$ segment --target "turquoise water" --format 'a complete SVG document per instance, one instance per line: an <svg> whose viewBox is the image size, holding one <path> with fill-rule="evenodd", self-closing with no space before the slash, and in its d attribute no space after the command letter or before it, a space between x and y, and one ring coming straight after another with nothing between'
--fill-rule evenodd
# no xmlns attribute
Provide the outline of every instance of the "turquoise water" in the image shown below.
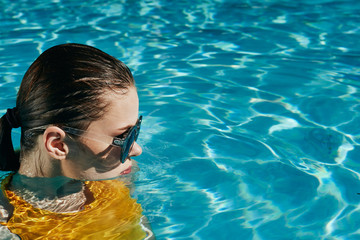
<svg viewBox="0 0 360 240"><path fill-rule="evenodd" d="M0 5L0 114L5 113L6 108L14 106L18 87L25 70L41 52L54 45L66 42L75 42L93 45L115 56L126 63L132 70L136 79L141 103L140 112L144 115L143 128L138 142L143 146L143 155L137 158L141 171L137 174L136 189L133 195L141 203L158 239L249 239L253 240L290 239L360 239L360 167L359 163L360 151L360 78L360 2L355 0L312 0L294 1L288 0L242 1L224 0L204 1L198 0L190 1L90 1L85 4L75 1L19 1L1 0Z"/></svg>

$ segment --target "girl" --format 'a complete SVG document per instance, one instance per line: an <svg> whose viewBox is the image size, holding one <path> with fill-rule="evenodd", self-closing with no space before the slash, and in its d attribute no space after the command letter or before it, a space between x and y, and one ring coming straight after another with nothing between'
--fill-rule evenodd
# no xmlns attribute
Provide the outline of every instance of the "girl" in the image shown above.
<svg viewBox="0 0 360 240"><path fill-rule="evenodd" d="M142 117L138 116L139 102L133 76L124 63L93 47L77 44L62 44L49 49L39 56L25 74L18 93L16 107L7 111L0 121L0 170L17 172L11 174L2 181L2 193L0 197L0 222L10 231L23 239L51 238L58 239L140 239L151 236L150 230L141 223L143 219L140 205L130 198L129 191L120 180L92 181L97 180L112 179L131 172L134 162L131 157L141 155L142 149L136 142L140 129ZM21 147L18 155L14 152L11 140L11 129L21 127Z"/></svg>

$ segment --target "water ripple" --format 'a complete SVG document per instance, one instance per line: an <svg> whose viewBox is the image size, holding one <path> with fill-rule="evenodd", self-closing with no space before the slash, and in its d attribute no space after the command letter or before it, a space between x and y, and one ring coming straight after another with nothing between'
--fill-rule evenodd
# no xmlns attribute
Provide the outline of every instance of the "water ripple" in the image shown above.
<svg viewBox="0 0 360 240"><path fill-rule="evenodd" d="M357 224L360 218L359 199L360 154L359 87L359 3L352 1L325 1L321 0L289 1L233 1L229 0L195 1L190 4L183 1L142 0L137 2L92 1L87 4L67 1L31 2L4 1L0 14L1 25L0 54L0 112L4 113L6 108L14 106L19 83L26 69L39 53L53 45L66 42L88 43L110 53L128 64L136 78L141 104L140 112L144 115L143 129L139 141L145 151L139 158L140 171L134 195L143 206L144 213L149 219L158 239L230 239L236 236L240 239L357 239L360 235Z"/></svg>

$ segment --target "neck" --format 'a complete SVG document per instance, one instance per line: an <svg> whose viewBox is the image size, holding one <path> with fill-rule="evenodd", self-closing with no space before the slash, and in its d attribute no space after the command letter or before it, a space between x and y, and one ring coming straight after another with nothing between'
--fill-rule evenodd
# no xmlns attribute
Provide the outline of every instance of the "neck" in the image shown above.
<svg viewBox="0 0 360 240"><path fill-rule="evenodd" d="M16 173L12 178L11 182L9 185L9 189L29 203L34 207L55 212L62 212L62 213L79 211L84 205L87 199L85 195L85 190L83 182L62 176L50 178L42 177L30 177Z"/></svg>
<svg viewBox="0 0 360 240"><path fill-rule="evenodd" d="M80 210L87 200L86 192L82 181L76 180L63 176L61 170L60 161L50 157L44 149L39 148L29 152L20 152L20 169L13 177L9 186L9 189L35 207L55 212L72 212Z"/></svg>
<svg viewBox="0 0 360 240"><path fill-rule="evenodd" d="M23 151L20 152L20 167L18 173L25 176L30 177L44 177L51 178L61 176L61 168L59 160L54 159L49 156L45 151L39 148L34 150L25 152Z"/></svg>
<svg viewBox="0 0 360 240"><path fill-rule="evenodd" d="M11 184L11 188L18 189L26 189L32 192L35 196L39 196L48 198L52 198L61 197L75 193L81 191L83 185L81 181L72 179L66 177L60 176L51 178L43 177L30 177L16 173L13 177Z"/></svg>

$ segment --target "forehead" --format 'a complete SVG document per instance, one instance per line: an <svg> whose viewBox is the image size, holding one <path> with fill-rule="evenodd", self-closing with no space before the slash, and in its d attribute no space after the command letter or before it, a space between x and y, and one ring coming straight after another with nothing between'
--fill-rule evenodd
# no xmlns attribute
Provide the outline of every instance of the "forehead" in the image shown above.
<svg viewBox="0 0 360 240"><path fill-rule="evenodd" d="M114 116L116 116L118 119L135 117L137 120L139 105L139 101L137 91L135 87L130 87L125 90L125 92L121 91L121 92L108 91L104 97L107 102L109 103L109 107L106 113L109 117Z"/></svg>
<svg viewBox="0 0 360 240"><path fill-rule="evenodd" d="M103 98L109 105L101 119L95 121L90 124L88 130L97 130L107 134L112 134L115 129L120 129L135 125L138 118L139 110L139 101L136 88L134 87L130 87L124 90L118 92L112 91L105 91Z"/></svg>

